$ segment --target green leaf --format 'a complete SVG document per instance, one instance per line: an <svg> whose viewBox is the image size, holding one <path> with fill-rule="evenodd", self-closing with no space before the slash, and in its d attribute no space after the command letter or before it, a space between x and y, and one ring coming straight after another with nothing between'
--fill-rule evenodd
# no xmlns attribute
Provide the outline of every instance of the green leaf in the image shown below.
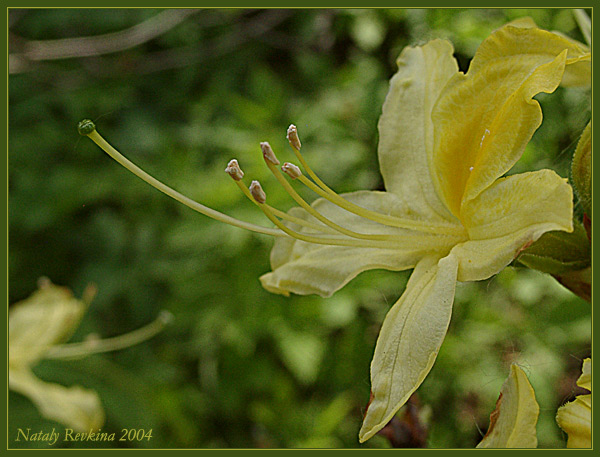
<svg viewBox="0 0 600 457"><path fill-rule="evenodd" d="M542 271L553 275L582 270L590 266L591 258L591 250L590 243L585 230L581 224L574 220L574 230L570 233L559 231L548 232L538 239L534 244L523 251L517 259L520 263L530 268Z"/></svg>

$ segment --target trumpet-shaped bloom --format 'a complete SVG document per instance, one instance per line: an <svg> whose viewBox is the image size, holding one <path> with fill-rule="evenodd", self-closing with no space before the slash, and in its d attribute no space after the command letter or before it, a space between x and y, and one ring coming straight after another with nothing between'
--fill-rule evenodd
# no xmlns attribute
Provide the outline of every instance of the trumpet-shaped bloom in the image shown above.
<svg viewBox="0 0 600 457"><path fill-rule="evenodd" d="M397 61L399 70L392 79L379 124L379 163L387 192L361 191L339 196L317 177L300 154L301 145L294 125L288 129L288 141L311 180L294 164L283 163L282 171L324 197L308 205L275 166L281 165L268 143L260 143L267 167L300 206L285 213L266 204L267 197L257 180L247 189L242 183L244 175L236 159L231 161L225 170L245 194L276 225L275 229L240 221L194 201L157 180L129 161L99 135L93 122L85 119L78 126L79 133L90 138L112 158L155 188L202 214L238 227L277 237L271 253L272 271L259 278L266 290L287 295L291 293L330 296L364 270L382 268L396 271L414 269L403 294L387 313L377 342L371 368L372 397L358 438L363 442L379 432L420 385L432 367L449 325L457 281L483 280L499 272L523 250L547 231L572 231L572 187L550 169L506 177L543 119L535 94L553 92L560 83L571 86L590 86L590 53L585 46L567 38L540 29L528 18L503 26L481 44L466 74L459 72L451 43L438 39L421 46L405 48Z"/></svg>
<svg viewBox="0 0 600 457"><path fill-rule="evenodd" d="M161 330L169 318L167 314L163 314L155 321L147 326L130 333L105 340L91 339L81 343L61 344L68 340L78 326L93 295L92 288L88 289L82 300L76 299L68 289L57 286L45 279L40 281L40 289L25 300L10 307L9 315L9 388L29 398L35 405L43 416L78 431L83 432L100 428L104 422L105 415L99 396L95 391L78 386L67 387L54 383L44 382L37 377L31 369L43 359L75 359L91 354L124 348L149 338Z"/></svg>
<svg viewBox="0 0 600 457"><path fill-rule="evenodd" d="M488 279L510 263L518 253L549 230L572 231L572 190L567 181L548 169L504 177L517 160L543 119L535 94L552 92L560 85L589 85L589 51L582 45L536 27L529 19L503 26L481 44L466 74L459 72L450 42L436 39L422 46L405 48L398 59L398 72L393 76L378 127L380 136L378 155L386 192L358 192L342 195L354 211L347 211L337 196L317 200L311 207L327 219L361 234L369 234L389 241L373 247L363 243L345 246L318 244L287 237L277 237L271 256L272 272L260 277L264 288L274 292L329 296L361 272L373 268L400 270L415 268L403 294L389 311L382 326L371 366L372 398L359 435L361 442L370 438L386 424L422 382L431 369L449 326L456 282ZM287 221L286 226L299 233L313 235L318 232L314 227ZM305 208L293 208L288 215L319 224Z"/></svg>
<svg viewBox="0 0 600 457"><path fill-rule="evenodd" d="M558 424L568 435L567 448L591 448L591 393L590 394L578 395L574 400L559 408L556 418ZM577 385L591 392L591 378L592 363L590 357L583 361L581 376L577 379Z"/></svg>

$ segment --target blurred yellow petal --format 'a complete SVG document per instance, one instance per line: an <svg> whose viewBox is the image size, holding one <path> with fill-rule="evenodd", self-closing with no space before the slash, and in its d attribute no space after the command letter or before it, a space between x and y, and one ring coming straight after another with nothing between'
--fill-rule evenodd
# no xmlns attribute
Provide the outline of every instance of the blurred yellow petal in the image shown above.
<svg viewBox="0 0 600 457"><path fill-rule="evenodd" d="M393 227L388 227L360 217L340 208L326 200L320 198L312 205L319 213L342 226L349 227L358 232L373 234L387 234L406 237L406 244L395 249L369 248L319 245L296 240L292 238L277 238L271 253L272 272L263 275L260 279L263 287L272 292L287 295L291 292L298 294L316 294L326 297L334 293L361 272L372 269L386 269L396 271L413 268L422 257L432 252L440 252L447 253L458 240L453 237L445 237L433 234L423 234ZM365 191L342 195L348 200L360 206L381 213L395 215L404 213L403 202L391 193ZM293 208L289 214L308 220L312 217L303 209ZM310 229L303 228L293 223L286 223L290 228L303 233L311 233Z"/></svg>
<svg viewBox="0 0 600 457"><path fill-rule="evenodd" d="M431 369L445 336L450 320L456 284L457 261L452 254L442 259L430 255L419 262L411 276L403 295L387 314L380 332L371 366L371 386L372 400L367 410L359 436L361 442L366 441L385 426L423 381Z"/></svg>
<svg viewBox="0 0 600 457"><path fill-rule="evenodd" d="M78 325L84 313L87 306L82 300L76 299L68 289L54 285L45 279L38 291L34 292L30 297L10 307L9 314L9 360L11 366L21 364L30 365L44 356L50 347L66 340L70 337Z"/></svg>
<svg viewBox="0 0 600 457"><path fill-rule="evenodd" d="M511 262L523 248L537 240L543 233L553 230L572 231L572 189L566 181L550 170L542 170L535 172L525 173L500 179L464 207L462 214L463 222L469 232L469 239L452 250L459 260L458 280L463 281L483 280L495 274Z"/></svg>
<svg viewBox="0 0 600 457"><path fill-rule="evenodd" d="M408 47L403 50L397 61L398 71L391 80L389 89L378 125L379 133L379 143L378 152L381 171L386 189L405 201L405 205L424 218L439 217L449 219L453 218L440 200L433 183L429 164L433 149L433 124L431 118L432 109L438 97L448 80L458 72L458 67L453 55L453 47L448 41L434 40L420 47Z"/></svg>
<svg viewBox="0 0 600 457"><path fill-rule="evenodd" d="M513 364L509 375L502 387L501 392L496 404L496 408L490 417L490 424L489 429L477 448L537 448L536 426L539 413L539 408L534 391L527 377L521 368Z"/></svg>
<svg viewBox="0 0 600 457"><path fill-rule="evenodd" d="M568 435L567 448L591 448L591 394L577 396L576 399L559 408L556 418L558 424Z"/></svg>
<svg viewBox="0 0 600 457"><path fill-rule="evenodd" d="M105 416L98 394L94 390L85 389L79 386L65 387L58 384L44 382L40 380L27 367L11 368L9 372L9 388L27 397L35 404L41 415L48 419L56 421L79 432L86 432L92 429L96 430L103 425Z"/></svg>
<svg viewBox="0 0 600 457"><path fill-rule="evenodd" d="M577 382L578 386L591 391L591 358L586 358L583 362L582 369L582 373Z"/></svg>
<svg viewBox="0 0 600 457"><path fill-rule="evenodd" d="M557 413L556 420L558 424L568 435L567 448L591 448L591 394L577 396L574 401L568 403L559 408ZM582 367L582 373L577 381L577 385L583 388L591 391L591 375L592 363L590 358L586 358L583 362Z"/></svg>

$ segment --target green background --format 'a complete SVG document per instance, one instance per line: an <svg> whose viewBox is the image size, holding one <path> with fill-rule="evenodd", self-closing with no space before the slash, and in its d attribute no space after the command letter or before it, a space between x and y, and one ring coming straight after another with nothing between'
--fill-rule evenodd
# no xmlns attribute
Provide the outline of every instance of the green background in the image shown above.
<svg viewBox="0 0 600 457"><path fill-rule="evenodd" d="M136 347L74 362L43 362L34 369L42 379L67 385L78 384L98 391L108 416L103 431L118 433L123 427L153 429L151 441L106 444L112 446L165 448L358 447L357 434L369 394L369 366L378 331L387 310L401 295L409 273L367 272L330 298L274 296L261 288L258 277L269 270L271 239L217 223L165 197L120 167L75 130L79 119L94 118L100 132L118 149L151 174L198 201L239 218L268 226L260 212L243 197L223 170L230 158L238 158L248 178L261 180L272 205L285 210L294 204L271 177L260 156L259 141L269 141L282 162L293 158L284 134L289 123L297 124L307 161L330 186L341 192L362 189L383 189L377 162L377 119L401 48L443 37L453 42L460 67L465 71L478 45L493 30L516 17L531 16L542 27L582 39L569 9L512 10L462 9L259 10L199 10L163 34L117 52L65 59L29 61L9 76L9 302L18 302L35 290L37 279L44 276L81 294L87 283L95 282L99 291L73 341L93 332L106 338L133 330L153 320L162 308L174 313L175 321L157 337ZM529 270L509 268L488 281L458 285L450 330L431 373L418 391L419 417L428 426L427 445L434 448L474 447L480 440L511 362L518 362L528 373L541 407L538 436L541 447L564 447L565 438L554 422L555 409L571 397L582 359L590 354L590 306L558 285L551 277ZM9 11L9 53L20 54L34 41L100 35L127 29L160 13L154 9L43 9ZM577 139L590 117L589 91L559 88L553 95L540 95L545 120L512 173L551 167L565 178ZM60 425L43 419L27 398L10 392L9 446L36 446L12 441L18 427L61 429ZM389 441L378 435L360 447L390 447ZM60 442L55 447L87 446Z"/></svg>

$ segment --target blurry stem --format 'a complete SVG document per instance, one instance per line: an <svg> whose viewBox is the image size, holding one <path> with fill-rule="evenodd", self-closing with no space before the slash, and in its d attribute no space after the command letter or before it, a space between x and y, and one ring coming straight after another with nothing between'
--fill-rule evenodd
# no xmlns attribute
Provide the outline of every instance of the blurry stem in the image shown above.
<svg viewBox="0 0 600 457"><path fill-rule="evenodd" d="M591 46L591 21L590 19L583 9L574 9L573 12L578 25L588 45Z"/></svg>
<svg viewBox="0 0 600 457"><path fill-rule="evenodd" d="M198 9L169 9L161 12L147 20L121 31L102 35L51 40L24 40L19 37L12 37L22 40L23 53L11 53L9 59L10 73L18 73L27 69L26 61L39 61L96 56L125 50L149 41L165 33L180 24L189 16L198 13Z"/></svg>
<svg viewBox="0 0 600 457"><path fill-rule="evenodd" d="M115 337L103 339L91 339L82 342L65 344L53 347L44 357L48 359L71 359L83 357L95 354L118 350L126 348L135 345L151 338L161 331L164 327L172 318L170 313L163 311L159 315L154 321L147 325L131 332Z"/></svg>

